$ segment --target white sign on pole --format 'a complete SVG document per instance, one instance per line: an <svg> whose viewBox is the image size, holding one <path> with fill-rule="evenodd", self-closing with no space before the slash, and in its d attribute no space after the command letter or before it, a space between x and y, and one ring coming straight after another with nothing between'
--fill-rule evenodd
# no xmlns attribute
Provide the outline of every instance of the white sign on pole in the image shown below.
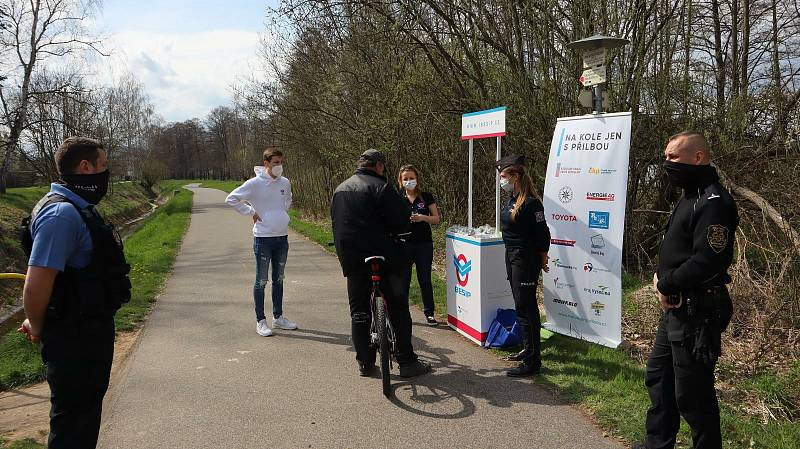
<svg viewBox="0 0 800 449"><path fill-rule="evenodd" d="M631 112L560 118L556 125L549 158L544 195L544 206L548 225L551 231L550 271L543 274L544 302L547 318L544 326L552 331L616 348L621 341L621 270L631 127Z"/></svg>
<svg viewBox="0 0 800 449"><path fill-rule="evenodd" d="M583 68L590 68L604 65L606 57L607 50L604 48L599 48L599 49L587 51L583 53Z"/></svg>
<svg viewBox="0 0 800 449"><path fill-rule="evenodd" d="M463 114L462 117L462 127L461 140L475 139L502 136L506 135L505 125L506 107L498 107L498 108Z"/></svg>
<svg viewBox="0 0 800 449"><path fill-rule="evenodd" d="M583 71L581 76L579 80L584 87L588 87L607 82L606 73L606 66L598 66L600 67L588 68Z"/></svg>

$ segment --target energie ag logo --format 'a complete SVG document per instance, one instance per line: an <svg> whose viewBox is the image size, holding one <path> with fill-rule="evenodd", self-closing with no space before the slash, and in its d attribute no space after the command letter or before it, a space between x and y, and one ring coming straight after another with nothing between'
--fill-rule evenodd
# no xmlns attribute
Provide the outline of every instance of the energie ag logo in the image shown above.
<svg viewBox="0 0 800 449"><path fill-rule="evenodd" d="M462 254L454 257L454 265L456 269L456 275L458 284L462 287L464 287L468 284L469 278L469 274L472 268L472 261L468 261L466 257Z"/></svg>

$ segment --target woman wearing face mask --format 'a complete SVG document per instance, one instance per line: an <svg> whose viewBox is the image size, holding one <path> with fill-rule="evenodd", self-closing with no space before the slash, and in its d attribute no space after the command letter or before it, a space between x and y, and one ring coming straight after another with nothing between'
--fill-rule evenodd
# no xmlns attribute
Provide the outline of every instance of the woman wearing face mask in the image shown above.
<svg viewBox="0 0 800 449"><path fill-rule="evenodd" d="M507 372L508 376L517 377L537 375L541 367L540 340L540 331L541 325L536 295L539 273L541 269L548 271L547 257L550 241L550 232L546 223L542 201L524 167L524 156L509 155L496 162L496 166L500 173L500 183L503 190L512 194L508 204L502 209L500 218L503 237L506 249L506 268L515 304L518 325L521 331L523 349L517 354L511 356L508 360L521 362L518 367Z"/></svg>
<svg viewBox="0 0 800 449"><path fill-rule="evenodd" d="M411 266L416 265L418 283L421 290L424 312L428 324L433 326L437 325L434 312L434 302L431 278L433 255L433 246L431 225L436 225L440 223L440 216L435 198L431 193L421 191L419 184L420 178L418 170L412 165L403 165L398 174L398 184L410 204L412 214L410 219L411 223L410 227L411 235L406 241L406 248L409 261L407 279L410 285L411 277Z"/></svg>

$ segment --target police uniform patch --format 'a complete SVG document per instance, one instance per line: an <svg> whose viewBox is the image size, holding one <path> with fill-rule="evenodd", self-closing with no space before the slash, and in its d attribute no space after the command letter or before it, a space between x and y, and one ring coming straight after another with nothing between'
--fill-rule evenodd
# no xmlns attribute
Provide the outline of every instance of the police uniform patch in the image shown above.
<svg viewBox="0 0 800 449"><path fill-rule="evenodd" d="M543 211L539 211L535 213L535 218L537 223L540 223L545 221L545 216Z"/></svg>
<svg viewBox="0 0 800 449"><path fill-rule="evenodd" d="M711 249L718 253L722 252L726 247L728 243L728 229L721 225L712 225L708 227L707 238L709 245Z"/></svg>

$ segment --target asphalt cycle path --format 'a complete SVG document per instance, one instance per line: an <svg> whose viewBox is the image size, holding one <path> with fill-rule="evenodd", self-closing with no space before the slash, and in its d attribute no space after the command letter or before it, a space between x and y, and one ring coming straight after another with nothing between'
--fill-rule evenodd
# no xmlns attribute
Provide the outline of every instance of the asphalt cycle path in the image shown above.
<svg viewBox="0 0 800 449"><path fill-rule="evenodd" d="M250 221L224 204L225 193L219 190L191 187L195 194L190 227L176 262L175 268L116 384L111 387L104 415L99 448L384 448L411 447L454 448L621 448L621 443L605 437L578 410L558 402L551 393L527 379L510 379L504 374L509 365L445 327L427 327L419 310L413 309L415 350L434 367L434 372L409 381L397 376L396 365L392 377L395 399L389 400L382 395L380 377L359 378L349 335L350 323L346 287L336 258L315 244L292 232L285 278L284 313L301 326L297 331L276 330L271 338L256 335L252 299L254 270ZM271 311L268 288L266 310Z"/></svg>

